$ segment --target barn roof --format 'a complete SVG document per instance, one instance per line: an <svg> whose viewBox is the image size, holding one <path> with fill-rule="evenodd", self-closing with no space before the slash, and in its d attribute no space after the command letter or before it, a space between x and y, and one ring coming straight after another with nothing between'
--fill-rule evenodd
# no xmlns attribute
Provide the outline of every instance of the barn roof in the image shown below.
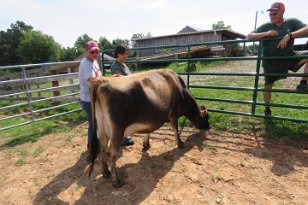
<svg viewBox="0 0 308 205"><path fill-rule="evenodd" d="M104 54L104 60L110 61L114 61L116 59L106 54ZM85 58L85 53L83 53L76 58L73 60L83 60L81 59Z"/></svg>
<svg viewBox="0 0 308 205"><path fill-rule="evenodd" d="M234 31L230 29L226 29L208 30L203 30L188 32L180 32L183 30L188 27L184 27L179 33L175 34L152 37L150 37L135 39L131 39L134 41L138 42L147 40L156 39L172 37L183 36L188 35L186 36L197 34L208 33L221 32L222 34L236 38L245 39L246 37L247 36L240 33Z"/></svg>
<svg viewBox="0 0 308 205"><path fill-rule="evenodd" d="M182 33L197 32L204 31L204 30L194 27L190 26L186 26L178 32L178 34Z"/></svg>

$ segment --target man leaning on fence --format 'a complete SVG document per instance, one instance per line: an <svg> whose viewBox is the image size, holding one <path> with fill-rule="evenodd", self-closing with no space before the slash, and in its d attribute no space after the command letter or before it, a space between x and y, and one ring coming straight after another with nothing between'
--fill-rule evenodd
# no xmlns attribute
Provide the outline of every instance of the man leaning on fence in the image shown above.
<svg viewBox="0 0 308 205"><path fill-rule="evenodd" d="M301 55L304 53L295 53L293 49L294 43L294 38L303 36L308 34L308 26L299 20L295 18L285 19L283 17L285 10L285 6L282 2L277 2L273 4L268 10L270 18L270 22L264 24L259 27L254 31L246 36L250 39L255 39L269 37L284 37L280 40L267 40L263 42L263 53L264 57L277 56L288 56ZM262 65L266 74L287 74L289 70L296 72L304 65L304 73L308 73L308 59L301 58L291 59L285 58L287 59L266 59L262 61ZM265 76L265 89L272 89L274 82L280 79L286 78L286 76ZM265 106L265 115L271 115L271 110L269 105L271 98L271 92L264 92L263 95ZM308 91L308 87L307 83L308 77L303 77L296 89Z"/></svg>

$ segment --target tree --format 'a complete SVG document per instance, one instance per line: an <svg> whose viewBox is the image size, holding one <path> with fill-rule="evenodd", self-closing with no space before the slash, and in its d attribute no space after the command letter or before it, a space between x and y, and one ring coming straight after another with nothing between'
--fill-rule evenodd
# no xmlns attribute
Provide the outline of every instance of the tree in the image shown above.
<svg viewBox="0 0 308 205"><path fill-rule="evenodd" d="M147 38L152 37L151 31L150 33L149 31L146 35Z"/></svg>
<svg viewBox="0 0 308 205"><path fill-rule="evenodd" d="M225 21L219 21L215 24L216 23L212 24L212 28L213 30L222 29L231 29L231 26L230 25L226 26L224 22Z"/></svg>
<svg viewBox="0 0 308 205"><path fill-rule="evenodd" d="M133 34L133 36L131 38L131 44L133 48L137 46L136 45L135 39L138 39L145 38L145 35L144 35L140 33L135 33L137 34Z"/></svg>
<svg viewBox="0 0 308 205"><path fill-rule="evenodd" d="M114 39L112 42L112 44L113 48L114 48L119 45L122 44L123 44L129 47L130 43L128 39L122 39L116 38L118 39Z"/></svg>
<svg viewBox="0 0 308 205"><path fill-rule="evenodd" d="M16 21L16 23L10 25L11 28L6 31L0 31L0 65L12 65L19 64L23 61L17 55L17 49L20 43L20 39L24 34L24 32L28 30L32 30L33 28L32 26L28 25L21 21Z"/></svg>
<svg viewBox="0 0 308 205"><path fill-rule="evenodd" d="M145 38L145 35L140 33L135 33L137 34L133 34L133 37L132 35L131 40L136 39L137 39Z"/></svg>
<svg viewBox="0 0 308 205"><path fill-rule="evenodd" d="M80 56L83 52L84 54L85 49L85 45L87 41L92 40L94 39L86 34L82 34L84 35L78 37L74 45L75 49L76 48L78 56L79 54Z"/></svg>
<svg viewBox="0 0 308 205"><path fill-rule="evenodd" d="M41 31L26 30L22 38L21 38L19 46L17 50L17 55L21 58L23 63L39 63L53 61L58 61L60 58L61 52L61 48L59 44L54 41L53 37L42 33Z"/></svg>
<svg viewBox="0 0 308 205"><path fill-rule="evenodd" d="M100 37L99 40L99 44L100 48L102 51L112 49L113 47L111 42L105 37Z"/></svg>
<svg viewBox="0 0 308 205"><path fill-rule="evenodd" d="M61 56L60 60L63 61L71 61L78 57L77 49L75 47L69 48L71 47L65 47L67 48L62 47L64 48L61 48Z"/></svg>
<svg viewBox="0 0 308 205"><path fill-rule="evenodd" d="M150 33L149 31L146 35L139 33L133 34L133 36L131 38L131 45L132 47L136 47L136 42L133 40L138 39L147 38L152 37L151 31Z"/></svg>

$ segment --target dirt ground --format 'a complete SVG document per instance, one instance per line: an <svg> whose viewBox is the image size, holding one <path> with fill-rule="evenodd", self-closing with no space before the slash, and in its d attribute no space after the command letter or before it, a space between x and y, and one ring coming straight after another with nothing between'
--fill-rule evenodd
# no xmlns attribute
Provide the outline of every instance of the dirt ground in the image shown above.
<svg viewBox="0 0 308 205"><path fill-rule="evenodd" d="M6 205L15 204L45 204L104 204L108 205L127 204L153 204L157 205L168 204L224 204L228 205L243 204L272 204L303 205L308 203L308 143L292 146L287 146L282 143L265 138L238 134L218 133L211 131L205 135L192 128L185 128L181 135L186 147L178 150L170 127L165 126L151 135L151 149L146 153L141 153L143 135L134 135L135 145L124 150L124 156L117 162L126 184L121 188L113 188L110 179L102 178L100 161L97 161L94 172L89 180L86 170L86 142L87 124L83 124L68 132L46 135L36 142L26 144L12 148L2 147L0 154L0 204Z"/></svg>

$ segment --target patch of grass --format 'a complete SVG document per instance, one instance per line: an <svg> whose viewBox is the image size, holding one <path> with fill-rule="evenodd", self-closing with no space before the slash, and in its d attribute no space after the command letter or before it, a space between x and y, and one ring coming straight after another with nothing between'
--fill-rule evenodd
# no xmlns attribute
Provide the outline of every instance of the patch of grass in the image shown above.
<svg viewBox="0 0 308 205"><path fill-rule="evenodd" d="M0 122L0 127L7 127L13 125L19 124L30 120L26 119L28 118L17 117L16 118L5 120ZM5 136L5 134L1 134L1 136ZM4 133L5 133L9 131L4 131Z"/></svg>
<svg viewBox="0 0 308 205"><path fill-rule="evenodd" d="M69 114L46 120L36 122L28 124L23 126L17 127L3 131L1 131L1 137L8 138L3 145L8 146L13 146L29 142L35 142L41 137L48 134L55 132L68 130L72 128L72 126L81 121L86 120L86 115L84 111L80 111ZM80 104L74 104L68 106L45 112L38 115L35 117L39 118L56 114L63 112L69 111L73 109L80 108ZM12 125L19 124L24 122L31 121L30 115L23 117L19 117L7 120L0 122L0 127L6 127ZM52 106L52 104L47 102L41 102L34 106L36 110Z"/></svg>
<svg viewBox="0 0 308 205"><path fill-rule="evenodd" d="M69 128L68 126L62 125L61 126L57 125L58 124L53 121L47 120L43 121L40 121L36 122L23 126L18 127L4 131L2 136L9 138L5 143L4 145L7 146L14 146L28 142L34 142L38 140L41 137L45 135L49 134L53 132L68 130Z"/></svg>
<svg viewBox="0 0 308 205"><path fill-rule="evenodd" d="M37 148L32 154L33 157L37 157L46 150L44 148L40 146L40 147Z"/></svg>
<svg viewBox="0 0 308 205"><path fill-rule="evenodd" d="M13 148L9 148L11 149L5 149L0 151L3 152L5 154L11 155L11 154L15 153L15 149Z"/></svg>
<svg viewBox="0 0 308 205"><path fill-rule="evenodd" d="M17 149L17 151L19 154L19 155L24 157L29 156L29 154L28 150L24 149Z"/></svg>
<svg viewBox="0 0 308 205"><path fill-rule="evenodd" d="M279 139L283 140L286 144L293 144L292 140L299 141L303 140L307 140L308 132L308 123L296 123L288 121L284 121L267 119L263 119L264 130L266 135L267 136L274 139Z"/></svg>
<svg viewBox="0 0 308 205"><path fill-rule="evenodd" d="M72 139L76 136L71 134L62 138L63 140L68 142L72 141Z"/></svg>
<svg viewBox="0 0 308 205"><path fill-rule="evenodd" d="M281 139L287 143L292 143L289 141L303 141L308 135L308 123L299 123L281 120L267 120L260 118L213 112L209 112L210 117L209 119L211 127L217 132L226 132L250 134L255 133L272 138ZM192 88L189 91L196 97L216 98L225 99L237 100L252 101L253 97L253 91L242 91L210 89ZM198 103L206 106L207 108L221 110L250 113L252 108L250 104L243 104L222 102L210 101L208 100L204 101L198 100ZM253 82L248 78L244 78L239 81L235 80L237 79L216 77L214 78L209 78L199 83L206 85L232 86L243 87L253 87ZM284 104L307 105L308 103L308 96L298 94L272 93L272 103ZM273 115L277 116L308 120L308 110L302 109L295 109L272 107ZM191 123L186 118L179 118L179 126L191 126ZM264 111L264 106L256 106L256 113L262 115ZM257 102L263 102L262 92L259 92L257 98ZM277 83L277 88L283 85L278 83Z"/></svg>
<svg viewBox="0 0 308 205"><path fill-rule="evenodd" d="M261 118L252 117L218 113L214 112L209 112L211 126L215 131L222 132L226 131L236 133L257 133L260 135L282 139L285 141L300 140L304 140L307 135L308 137L308 123L298 123L289 121L277 120L265 120ZM253 87L254 83L254 77L248 77L203 76L196 78L191 78L191 85L220 86L249 87ZM200 97L235 100L248 101L252 102L253 98L253 91L231 90L191 88L190 91L195 97ZM251 113L252 105L248 104L242 104L207 100L205 101L198 101L199 104L203 104L208 108L213 109L247 113ZM301 94L296 94L280 93L272 92L272 103L281 104L306 105L308 104L308 96ZM293 109L287 108L271 107L273 116L276 116L306 120L308 119L308 109ZM278 81L274 87L275 89L284 88L294 88L294 82L290 82L286 81L282 82ZM264 106L256 106L256 114L264 115ZM263 103L263 92L257 92L257 102ZM261 77L260 89L264 87L262 83L263 78ZM219 65L215 71L219 72Z"/></svg>
<svg viewBox="0 0 308 205"><path fill-rule="evenodd" d="M189 126L193 126L192 125L189 120L185 117L182 117L178 119L178 123L179 127Z"/></svg>
<svg viewBox="0 0 308 205"><path fill-rule="evenodd" d="M207 144L205 145L206 149L212 150L216 150L218 147L214 145L209 145Z"/></svg>
<svg viewBox="0 0 308 205"><path fill-rule="evenodd" d="M79 190L83 187L81 185L77 184L76 185L74 188L77 192Z"/></svg>
<svg viewBox="0 0 308 205"><path fill-rule="evenodd" d="M21 166L27 163L26 162L24 159L18 159L15 163L16 166Z"/></svg>
<svg viewBox="0 0 308 205"><path fill-rule="evenodd" d="M210 177L213 182L216 183L218 182L218 179L215 175L211 174L210 173Z"/></svg>
<svg viewBox="0 0 308 205"><path fill-rule="evenodd" d="M196 70L195 72L208 70L208 69L221 65L225 64L225 62L213 61L211 62L193 62L196 66ZM188 64L186 63L171 63L170 65L165 68L170 69L171 69L175 71L176 72L186 72Z"/></svg>

